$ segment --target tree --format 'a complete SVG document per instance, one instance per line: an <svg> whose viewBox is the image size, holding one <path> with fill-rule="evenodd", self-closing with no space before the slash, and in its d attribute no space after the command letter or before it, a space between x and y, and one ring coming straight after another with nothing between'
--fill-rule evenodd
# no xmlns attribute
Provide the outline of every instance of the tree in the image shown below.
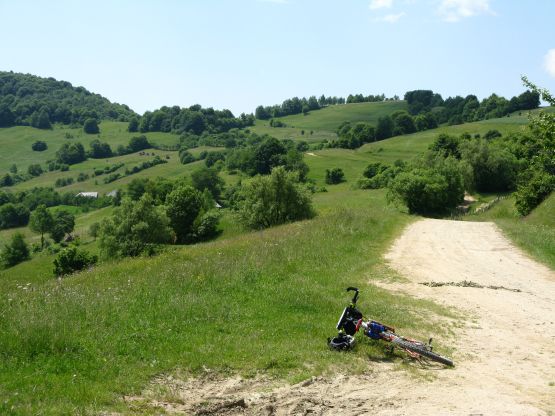
<svg viewBox="0 0 555 416"><path fill-rule="evenodd" d="M78 143L64 143L61 147L56 153L57 161L60 163L67 164L69 165L79 163L86 160L86 155L85 150L82 144L77 142Z"/></svg>
<svg viewBox="0 0 555 416"><path fill-rule="evenodd" d="M314 215L309 191L298 182L296 173L288 172L282 167L275 167L269 176L258 176L243 186L240 192L239 213L241 221L248 227L254 229L261 229L291 221L295 221L310 218Z"/></svg>
<svg viewBox="0 0 555 416"><path fill-rule="evenodd" d="M410 134L415 132L416 128L414 120L412 116L405 112L400 112L394 120L395 125L394 132L397 135Z"/></svg>
<svg viewBox="0 0 555 416"><path fill-rule="evenodd" d="M43 172L43 170L40 164L32 164L28 166L28 173L32 176L40 176Z"/></svg>
<svg viewBox="0 0 555 416"><path fill-rule="evenodd" d="M128 127L128 132L137 132L139 127L139 123L137 118L135 117L133 117L130 121Z"/></svg>
<svg viewBox="0 0 555 416"><path fill-rule="evenodd" d="M93 238L95 242L98 236L100 229L100 223L98 222L96 222L90 225L92 226L89 227L88 234Z"/></svg>
<svg viewBox="0 0 555 416"><path fill-rule="evenodd" d="M137 256L142 254L153 255L158 244L173 242L174 235L171 229L169 220L162 208L155 205L152 196L146 193L135 203L128 198L124 198L120 206L115 209L112 216L102 221L99 234L99 243L102 255L108 258L128 256Z"/></svg>
<svg viewBox="0 0 555 416"><path fill-rule="evenodd" d="M193 162L197 160L196 159L188 150L182 149L179 152L179 157L182 164L188 164Z"/></svg>
<svg viewBox="0 0 555 416"><path fill-rule="evenodd" d="M87 252L76 247L72 246L61 250L53 261L54 267L54 274L57 276L64 276L90 267L98 261L98 257L95 255L91 255Z"/></svg>
<svg viewBox="0 0 555 416"><path fill-rule="evenodd" d="M84 132L88 134L97 134L100 132L97 120L93 118L89 118L85 120L83 127Z"/></svg>
<svg viewBox="0 0 555 416"><path fill-rule="evenodd" d="M385 116L378 119L378 121L375 133L376 140L380 140L392 137L394 128L394 122L390 116Z"/></svg>
<svg viewBox="0 0 555 416"><path fill-rule="evenodd" d="M341 168L334 168L330 170L326 169L325 183L328 184L336 184L340 183L344 181L344 173Z"/></svg>
<svg viewBox="0 0 555 416"><path fill-rule="evenodd" d="M43 107L39 112L35 112L32 117L32 123L31 121L32 126L41 129L50 129L52 128L49 116L47 110Z"/></svg>
<svg viewBox="0 0 555 416"><path fill-rule="evenodd" d="M50 231L53 225L53 218L50 212L47 209L45 204L40 204L31 214L29 224L30 229L34 232L41 234L41 249L45 248L44 247L44 234Z"/></svg>
<svg viewBox="0 0 555 416"><path fill-rule="evenodd" d="M193 172L191 176L193 187L202 192L206 189L209 191L214 199L218 199L220 196L224 187L225 182L223 180L219 175L217 170L210 168L204 168L204 167Z"/></svg>
<svg viewBox="0 0 555 416"><path fill-rule="evenodd" d="M54 213L53 218L53 224L50 230L49 230L51 238L58 244L63 239L66 234L70 234L74 229L75 223L75 216L69 212L65 210L59 210Z"/></svg>
<svg viewBox="0 0 555 416"><path fill-rule="evenodd" d="M142 136L136 136L131 138L129 142L128 148L130 149L130 152L135 152L150 148L152 147L145 135L140 135Z"/></svg>
<svg viewBox="0 0 555 416"><path fill-rule="evenodd" d="M267 174L271 172L272 168L283 164L283 156L286 154L287 150L276 138L268 137L256 148L254 155L255 171L260 174Z"/></svg>
<svg viewBox="0 0 555 416"><path fill-rule="evenodd" d="M38 140L33 143L32 146L31 145L33 151L42 151L47 150L48 147L46 142Z"/></svg>
<svg viewBox="0 0 555 416"><path fill-rule="evenodd" d="M17 174L18 170L17 166L16 164L12 164L9 169L10 173L15 174Z"/></svg>
<svg viewBox="0 0 555 416"><path fill-rule="evenodd" d="M201 192L190 186L181 186L170 193L166 198L166 212L177 238L177 242L182 243L190 242L193 240L194 226L195 221L201 212L203 205L203 200Z"/></svg>
<svg viewBox="0 0 555 416"><path fill-rule="evenodd" d="M14 181L12 177L9 173L7 173L1 178L0 179L0 187L8 187L13 185L14 183Z"/></svg>
<svg viewBox="0 0 555 416"><path fill-rule="evenodd" d="M15 227L24 226L28 224L30 214L29 210L25 205L17 203L16 204L9 202L0 206L0 229L12 228Z"/></svg>
<svg viewBox="0 0 555 416"><path fill-rule="evenodd" d="M10 243L6 244L0 256L3 267L8 268L16 265L30 258L30 253L28 245L26 243L22 234L18 232L12 235Z"/></svg>
<svg viewBox="0 0 555 416"><path fill-rule="evenodd" d="M91 141L90 146L91 148L90 153L90 157L95 158L105 158L113 156L112 150L109 144L105 142L101 142L100 140L96 139Z"/></svg>

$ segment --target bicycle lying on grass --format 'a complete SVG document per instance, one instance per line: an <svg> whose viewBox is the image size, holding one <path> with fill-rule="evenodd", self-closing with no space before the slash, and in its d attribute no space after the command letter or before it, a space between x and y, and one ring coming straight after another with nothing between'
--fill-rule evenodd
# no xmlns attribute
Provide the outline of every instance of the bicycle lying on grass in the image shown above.
<svg viewBox="0 0 555 416"><path fill-rule="evenodd" d="M420 361L432 360L448 366L454 366L453 361L435 353L431 344L432 337L427 344L422 342L397 335L394 328L382 324L376 321L364 319L363 314L356 308L356 304L359 294L359 289L350 287L345 290L355 292L350 305L345 308L336 326L339 332L337 336L328 340L328 344L332 349L339 350L348 350L354 347L355 343L355 339L354 335L362 328L363 334L372 339L379 340L383 340L392 343L392 348L397 347L403 350L410 356Z"/></svg>

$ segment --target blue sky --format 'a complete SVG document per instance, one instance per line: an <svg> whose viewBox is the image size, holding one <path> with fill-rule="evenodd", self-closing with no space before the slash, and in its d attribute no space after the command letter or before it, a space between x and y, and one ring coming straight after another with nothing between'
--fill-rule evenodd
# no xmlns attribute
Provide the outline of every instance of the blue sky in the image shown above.
<svg viewBox="0 0 555 416"><path fill-rule="evenodd" d="M235 113L252 112L258 104L275 104L293 96L326 95L346 96L350 93L401 95L409 89L432 89L445 96L475 94L482 98L494 92L508 97L523 92L519 75L524 74L542 86L555 90L555 0L487 0L254 0L110 1L50 1L0 0L0 70L11 70L66 80L129 106L140 113L166 105L188 106L196 103L217 108L229 108Z"/></svg>

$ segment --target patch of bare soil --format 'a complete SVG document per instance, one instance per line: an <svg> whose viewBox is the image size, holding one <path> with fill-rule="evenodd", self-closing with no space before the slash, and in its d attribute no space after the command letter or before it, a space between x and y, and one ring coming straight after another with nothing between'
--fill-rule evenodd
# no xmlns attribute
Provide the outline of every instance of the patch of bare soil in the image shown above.
<svg viewBox="0 0 555 416"><path fill-rule="evenodd" d="M220 415L540 415L555 415L555 328L555 273L531 259L511 244L492 223L476 223L426 219L410 225L386 255L391 265L409 280L404 283L381 283L382 287L435 301L462 311L468 316L465 326L459 330L453 340L455 368L429 367L432 381L413 377L403 371L396 371L391 363L369 363L369 372L364 375L319 377L294 385L283 384L263 377L253 379L223 378L208 373L203 377L186 380L165 377L157 380L139 397L126 397L129 406L147 406L162 409L171 414Z"/></svg>

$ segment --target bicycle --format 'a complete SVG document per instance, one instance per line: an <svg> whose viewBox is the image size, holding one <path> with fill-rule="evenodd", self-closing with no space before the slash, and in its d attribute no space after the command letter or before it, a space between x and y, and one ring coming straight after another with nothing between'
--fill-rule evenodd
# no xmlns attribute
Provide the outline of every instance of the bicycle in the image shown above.
<svg viewBox="0 0 555 416"><path fill-rule="evenodd" d="M431 337L427 344L416 340L401 336L395 333L394 328L373 320L366 320L361 312L355 307L359 296L359 289L354 287L348 287L347 292L354 291L355 293L349 306L345 307L341 315L336 327L339 332L337 336L332 339L328 338L328 344L330 348L337 350L349 350L353 348L356 342L354 336L361 328L365 336L375 340L382 340L392 344L391 352L395 346L405 351L409 356L422 362L428 359L441 363L447 366L455 366L452 360L435 353L431 344L433 339Z"/></svg>

